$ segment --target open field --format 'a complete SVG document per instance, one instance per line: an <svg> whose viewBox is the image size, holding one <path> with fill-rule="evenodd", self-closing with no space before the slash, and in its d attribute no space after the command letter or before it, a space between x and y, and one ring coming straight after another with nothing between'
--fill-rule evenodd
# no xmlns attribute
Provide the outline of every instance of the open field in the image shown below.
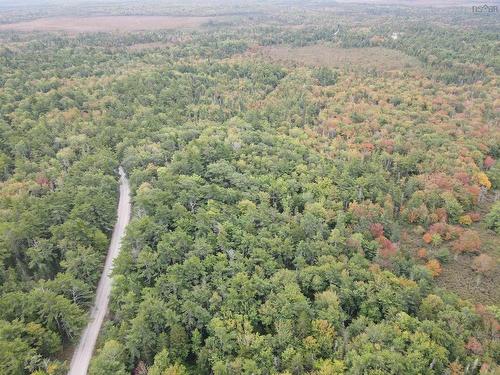
<svg viewBox="0 0 500 375"><path fill-rule="evenodd" d="M500 288L496 287L500 284L500 264L498 260L500 257L500 249L497 234L486 227L485 223L481 220L464 229L472 230L478 234L481 243L480 252L488 255L496 260L496 264L488 271L478 277L478 273L474 269L473 264L475 259L480 253L465 253L456 255L453 249L453 240L444 242L438 246L432 247L424 242L421 235L410 234L402 244L403 248L410 250L415 254L415 259L417 260L417 250L421 248L426 248L432 258L440 251L449 253L448 260L441 263L442 268L442 272L435 280L437 286L455 293L463 299L468 300L474 303L479 303L487 305L497 305L500 300ZM488 203L478 207L478 211L483 219L490 212L494 199L492 193L488 198ZM426 261L419 261L423 265ZM405 231L408 235L411 231Z"/></svg>
<svg viewBox="0 0 500 375"><path fill-rule="evenodd" d="M147 50L151 50L155 49L164 48L172 44L173 43L163 42L151 42L149 43L138 43L127 47L128 50L132 52L138 52Z"/></svg>
<svg viewBox="0 0 500 375"><path fill-rule="evenodd" d="M449 263L443 265L443 272L437 279L438 286L454 292L462 298L476 303L489 304L493 305L500 301L500 290L497 286L500 279L500 266L498 265L492 270L478 280L478 274L473 270L472 265L474 256L462 255L456 259L452 259Z"/></svg>
<svg viewBox="0 0 500 375"><path fill-rule="evenodd" d="M435 248L429 247L422 240L421 236L412 236L403 246L407 249L411 249L415 254L419 248L426 248L432 254L436 254L438 250L447 250L450 255L446 262L441 263L442 272L435 280L437 286L455 293L463 299L476 303L491 305L497 304L500 299L500 290L497 286L500 282L500 264L497 262L495 266L488 272L478 277L478 273L474 270L473 265L474 260L478 254L462 254L455 257L452 246L452 242L446 242ZM471 227L479 234L481 241L481 253L485 253L494 259L498 259L498 239L494 232L486 229L480 223L476 223ZM425 261L420 263L424 265Z"/></svg>
<svg viewBox="0 0 500 375"><path fill-rule="evenodd" d="M407 67L417 67L419 63L416 59L398 51L380 47L360 48L346 48L334 47L323 45L313 45L298 48L281 46L266 47L262 49L262 53L274 60L283 61L292 61L317 66L324 66L341 68L346 67L353 67L372 68L384 71L397 70Z"/></svg>
<svg viewBox="0 0 500 375"><path fill-rule="evenodd" d="M476 254L472 255L465 254L461 255L456 259L451 259L447 264L443 265L443 272L437 280L439 286L455 292L462 298L485 304L497 304L500 299L500 272L500 264L497 259L500 259L500 249L497 235L492 231L485 228L484 224L480 222L472 224L472 229L478 233L481 241L481 253L487 254L497 261L494 268L478 279L478 274L473 269L472 264ZM491 210L492 200L486 205L482 206L480 211L483 217Z"/></svg>
<svg viewBox="0 0 500 375"><path fill-rule="evenodd" d="M7 24L0 25L0 30L27 31L63 31L71 33L96 32L117 31L129 31L184 28L193 28L200 27L214 17L185 17L163 16L96 16L94 17L59 17L41 18L30 21Z"/></svg>

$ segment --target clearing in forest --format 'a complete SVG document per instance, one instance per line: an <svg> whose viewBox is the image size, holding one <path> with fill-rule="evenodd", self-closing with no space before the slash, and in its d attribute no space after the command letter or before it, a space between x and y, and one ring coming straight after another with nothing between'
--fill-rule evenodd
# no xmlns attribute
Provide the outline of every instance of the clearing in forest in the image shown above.
<svg viewBox="0 0 500 375"><path fill-rule="evenodd" d="M194 28L199 27L211 20L214 17L196 17L152 16L95 16L91 17L59 17L41 18L29 21L20 22L0 25L0 30L27 31L63 31L71 33L94 32L123 31L130 31L183 28Z"/></svg>
<svg viewBox="0 0 500 375"><path fill-rule="evenodd" d="M262 48L263 54L275 60L286 61L292 61L302 63L309 65L334 67L338 68L353 67L371 68L383 71L398 70L409 67L412 68L418 67L419 63L416 58L411 57L399 51L381 47L353 48L343 48L319 44L302 47L276 46Z"/></svg>

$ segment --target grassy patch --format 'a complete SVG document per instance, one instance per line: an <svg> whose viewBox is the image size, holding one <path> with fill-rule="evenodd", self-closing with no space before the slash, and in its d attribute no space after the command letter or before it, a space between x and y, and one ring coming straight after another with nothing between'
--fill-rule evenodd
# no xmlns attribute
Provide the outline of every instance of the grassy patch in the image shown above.
<svg viewBox="0 0 500 375"><path fill-rule="evenodd" d="M400 70L406 68L415 68L419 66L418 61L414 58L395 50L379 47L357 48L344 48L328 46L323 44L301 47L293 47L281 46L265 47L261 51L264 55L274 60L283 61L291 61L301 63L308 65L333 67L338 68L354 68L358 67L363 68L374 69L382 71Z"/></svg>
<svg viewBox="0 0 500 375"><path fill-rule="evenodd" d="M160 29L195 28L199 27L216 17L190 17L158 16L96 16L94 17L55 17L41 18L29 21L12 23L0 25L0 30L8 30L29 32L34 31L62 31L70 33L97 32L153 30Z"/></svg>

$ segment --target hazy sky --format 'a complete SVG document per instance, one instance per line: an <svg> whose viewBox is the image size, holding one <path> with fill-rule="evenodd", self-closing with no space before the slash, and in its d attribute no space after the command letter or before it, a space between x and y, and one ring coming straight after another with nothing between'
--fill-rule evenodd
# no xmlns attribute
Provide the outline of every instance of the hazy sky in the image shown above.
<svg viewBox="0 0 500 375"><path fill-rule="evenodd" d="M118 3L127 4L142 4L159 4L166 5L170 4L175 5L205 5L221 3L230 4L234 5L240 3L242 6L249 3L245 0L0 0L0 7L21 7L32 6L36 7L45 6L62 6L66 8L81 5L97 5ZM336 2L341 3L345 2L370 3L396 3L410 5L434 5L439 6L465 4L499 4L500 0L252 0L251 3L281 3L286 2L291 3L295 2L300 3L315 2L313 3L324 2Z"/></svg>

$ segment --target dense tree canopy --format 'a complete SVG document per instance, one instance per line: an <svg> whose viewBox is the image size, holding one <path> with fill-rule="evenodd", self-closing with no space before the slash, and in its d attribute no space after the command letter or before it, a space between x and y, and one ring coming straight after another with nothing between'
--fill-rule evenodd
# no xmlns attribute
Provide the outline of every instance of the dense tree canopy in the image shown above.
<svg viewBox="0 0 500 375"><path fill-rule="evenodd" d="M425 9L394 7L388 22L379 6L368 10L348 5L349 13L335 7L315 11L269 7L263 14L237 15L223 23L212 22L202 30L82 34L75 37L40 33L0 33L4 46L0 47L0 365L1 374L65 374L61 351L79 337L98 281L115 218L118 165L125 167L132 185L133 215L115 268L111 312L88 374L272 374L450 374L496 372L500 356L498 305L487 306L466 301L434 284L452 257L466 257L484 280L496 266L496 255L485 254L485 234L498 239L500 217L498 204L500 141L498 122L498 55L490 45L498 42L498 25L465 18L458 9L430 14ZM388 71L358 67L317 67L290 61L278 62L261 53L262 47L283 44L302 46L327 42L340 48L384 46L419 58L419 68ZM453 22L461 22L475 31L465 34ZM132 48L161 41L159 48Z"/></svg>

